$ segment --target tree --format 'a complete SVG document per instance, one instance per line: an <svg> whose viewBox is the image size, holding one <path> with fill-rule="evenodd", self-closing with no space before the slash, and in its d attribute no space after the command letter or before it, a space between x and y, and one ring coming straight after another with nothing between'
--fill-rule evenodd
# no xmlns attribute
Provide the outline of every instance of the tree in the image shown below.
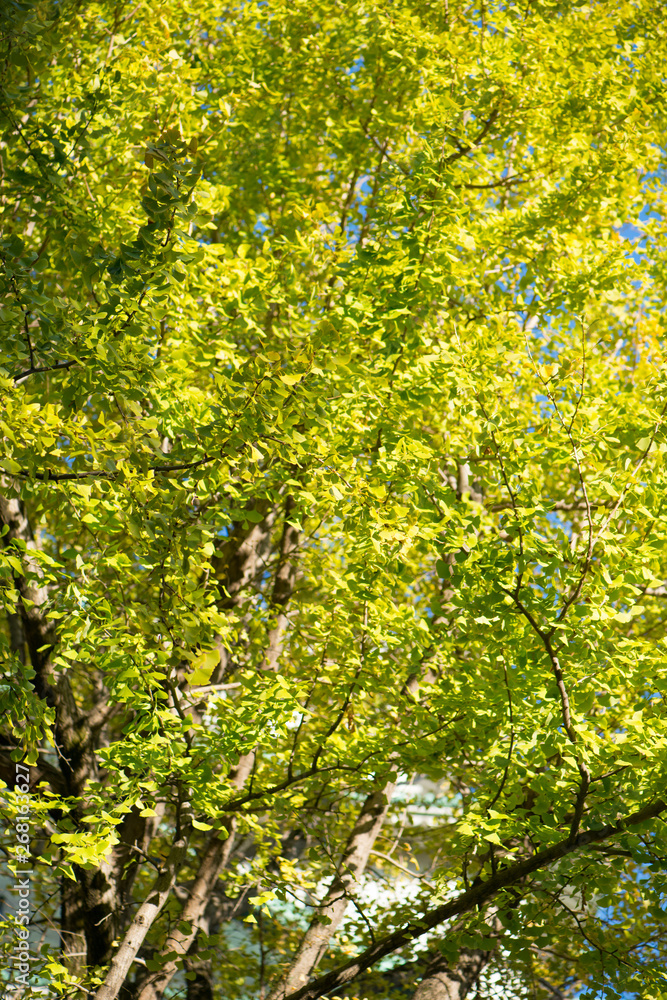
<svg viewBox="0 0 667 1000"><path fill-rule="evenodd" d="M666 798L665 481L664 255L660 242L664 196L665 36L661 7L642 0L627 3L310 0L191 4L2 0L2 477L2 762L5 859L12 879L32 868L29 976L18 897L7 882L4 944L9 996L27 996L46 981L53 996L130 1000L355 996L434 1000L479 997L665 997Z"/></svg>

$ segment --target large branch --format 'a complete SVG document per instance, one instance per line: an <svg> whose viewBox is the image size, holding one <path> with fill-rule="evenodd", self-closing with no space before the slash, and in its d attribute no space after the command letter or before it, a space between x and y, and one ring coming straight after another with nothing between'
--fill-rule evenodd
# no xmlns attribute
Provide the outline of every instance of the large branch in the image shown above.
<svg viewBox="0 0 667 1000"><path fill-rule="evenodd" d="M42 782L46 782L52 791L59 795L66 795L66 788L61 772L46 760L43 754L40 754L36 764L31 767L30 782L31 788L35 788ZM0 778L11 788L15 787L16 777L16 763L11 757L11 751L19 748L16 742L0 732L0 739L3 743L0 747Z"/></svg>
<svg viewBox="0 0 667 1000"><path fill-rule="evenodd" d="M48 593L37 553L39 548L23 503L18 499L0 495L0 523L6 527L2 542L5 548L21 559L23 572L15 574L15 585L20 597L14 628L16 633L17 655L23 656L23 643L27 647L34 673L33 690L55 710L54 738L61 776L40 758L40 772L59 793L79 800L88 779L96 775L94 732L90 724L90 714L80 712L67 674L54 679L51 654L57 639L53 625L45 615ZM87 962L103 965L108 959L114 936L119 908L118 878L113 859L103 862L95 872L74 865L76 883L64 879L61 898L63 954L71 957L70 971L82 970ZM78 805L71 816L76 820L80 812Z"/></svg>
<svg viewBox="0 0 667 1000"><path fill-rule="evenodd" d="M318 912L306 932L288 972L270 994L269 1000L283 1000L304 984L325 953L330 940L340 924L348 904L353 887L365 871L371 851L385 819L394 784L388 784L384 790L376 790L366 798L342 855L338 873L330 885Z"/></svg>
<svg viewBox="0 0 667 1000"><path fill-rule="evenodd" d="M200 928L202 919L219 876L227 865L234 844L236 820L233 816L226 824L225 836L214 835L209 841L190 891L190 895L183 908L178 922L169 934L161 951L162 955L172 955L156 975L146 978L137 995L136 1000L157 1000L163 993L178 969L179 960L188 953ZM241 757L230 781L238 788L243 787L251 771L254 759L254 752ZM189 930L182 929L189 924Z"/></svg>
<svg viewBox="0 0 667 1000"><path fill-rule="evenodd" d="M487 949L480 948L474 949L462 948L455 963L448 960L440 949L439 942L435 941L430 953L425 957L426 965L422 978L411 1000L464 1000L472 989L479 984L479 978L491 959L495 942ZM492 935L495 939L502 934L502 923L494 911L490 921L493 926ZM464 926L461 921L458 926Z"/></svg>
<svg viewBox="0 0 667 1000"><path fill-rule="evenodd" d="M62 473L48 471L42 472L30 472L24 469L15 474L26 480L35 479L46 482L76 481L91 478L113 481L118 478L119 472L97 469L93 469L85 471ZM216 460L216 456L206 456L189 462L148 466L148 470L166 476L174 472L190 470L212 462Z"/></svg>
<svg viewBox="0 0 667 1000"><path fill-rule="evenodd" d="M516 885L533 873L545 868L564 857L587 846L604 841L622 832L625 828L655 817L667 810L667 803L662 800L656 801L614 825L608 825L598 830L581 833L574 839L569 837L519 862L500 869L486 881L479 882L454 899L442 904L379 940L353 959L306 985L290 996L290 1000L314 1000L342 988L383 958L408 945L446 920L483 906L503 889Z"/></svg>
<svg viewBox="0 0 667 1000"><path fill-rule="evenodd" d="M187 823L177 837L166 860L164 868L157 877L147 896L138 909L112 961L108 972L103 983L94 995L94 1000L115 1000L126 979L131 966L148 932L166 903L175 884L177 876L186 860L188 841L191 830L191 823ZM188 802L183 807L183 812L190 807Z"/></svg>

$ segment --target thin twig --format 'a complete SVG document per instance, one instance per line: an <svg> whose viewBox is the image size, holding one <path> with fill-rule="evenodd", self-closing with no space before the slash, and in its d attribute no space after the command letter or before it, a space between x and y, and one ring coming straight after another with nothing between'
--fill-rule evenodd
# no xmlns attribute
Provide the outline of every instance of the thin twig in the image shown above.
<svg viewBox="0 0 667 1000"><path fill-rule="evenodd" d="M67 362L58 363L52 366L35 367L33 365L28 369L10 376L16 384L31 375L36 374L60 370L67 370L79 362L72 360ZM31 363L32 361L32 350L31 352Z"/></svg>

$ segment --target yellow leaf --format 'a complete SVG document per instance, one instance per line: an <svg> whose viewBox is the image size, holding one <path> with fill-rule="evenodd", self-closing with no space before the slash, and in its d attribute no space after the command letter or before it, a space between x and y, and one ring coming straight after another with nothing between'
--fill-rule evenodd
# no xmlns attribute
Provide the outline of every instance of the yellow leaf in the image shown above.
<svg viewBox="0 0 667 1000"><path fill-rule="evenodd" d="M212 674L220 659L219 653L217 649L203 651L196 656L192 662L192 671L188 676L189 683L193 686L200 686L208 683Z"/></svg>

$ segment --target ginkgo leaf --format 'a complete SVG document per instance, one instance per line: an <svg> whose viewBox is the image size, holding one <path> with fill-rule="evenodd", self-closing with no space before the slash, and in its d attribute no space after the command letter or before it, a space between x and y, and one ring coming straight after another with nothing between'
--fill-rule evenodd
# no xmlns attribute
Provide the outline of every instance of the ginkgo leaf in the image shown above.
<svg viewBox="0 0 667 1000"><path fill-rule="evenodd" d="M203 685L207 685L213 672L220 662L220 652L216 649L201 651L192 661L192 669L188 677L189 681L192 686Z"/></svg>

